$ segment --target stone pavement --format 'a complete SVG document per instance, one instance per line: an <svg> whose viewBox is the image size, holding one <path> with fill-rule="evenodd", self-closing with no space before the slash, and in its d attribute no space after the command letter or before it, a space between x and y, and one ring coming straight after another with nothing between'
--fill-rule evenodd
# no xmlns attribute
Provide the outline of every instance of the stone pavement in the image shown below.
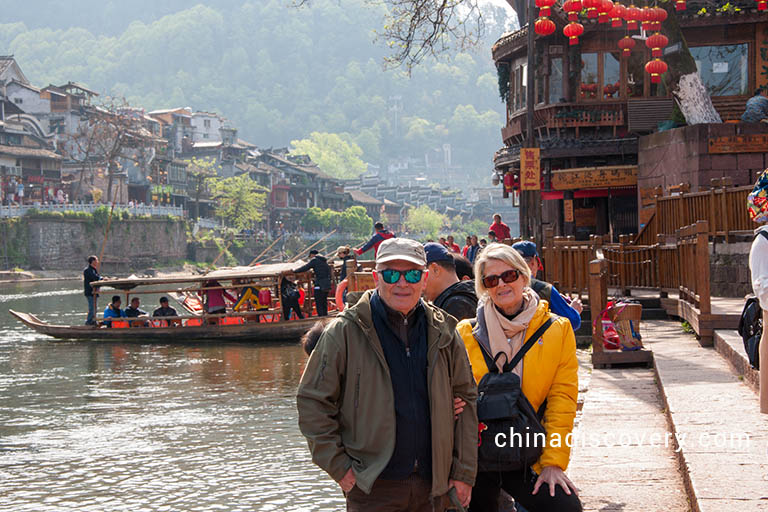
<svg viewBox="0 0 768 512"><path fill-rule="evenodd" d="M682 479L671 443L665 443L667 424L652 368L632 368L628 369L597 369L592 371L577 428L574 432L575 441L568 473L579 489L585 511L620 512L680 512L689 510ZM585 384L580 382L580 394ZM658 438L656 446L651 441Z"/></svg>
<svg viewBox="0 0 768 512"><path fill-rule="evenodd" d="M693 336L683 333L679 323L670 321L647 321L642 324L645 343L653 350L658 378L673 431L682 438L680 454L681 462L687 470L684 475L692 511L710 512L735 511L743 512L768 510L768 415L759 414L758 396L731 369L728 363L713 348L701 348Z"/></svg>

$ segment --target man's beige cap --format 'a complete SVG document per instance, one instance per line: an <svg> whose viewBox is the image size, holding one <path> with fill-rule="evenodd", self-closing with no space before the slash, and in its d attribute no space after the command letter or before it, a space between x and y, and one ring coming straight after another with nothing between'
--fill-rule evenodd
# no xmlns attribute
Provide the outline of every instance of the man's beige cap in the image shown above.
<svg viewBox="0 0 768 512"><path fill-rule="evenodd" d="M405 238L392 238L384 241L379 245L376 260L377 264L398 260L404 260L415 264L424 267L426 266L426 255L423 246L417 241Z"/></svg>

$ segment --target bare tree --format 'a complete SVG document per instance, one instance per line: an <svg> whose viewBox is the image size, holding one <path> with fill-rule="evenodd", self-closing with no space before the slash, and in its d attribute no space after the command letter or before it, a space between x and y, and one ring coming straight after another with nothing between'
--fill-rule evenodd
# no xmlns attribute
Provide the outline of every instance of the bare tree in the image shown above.
<svg viewBox="0 0 768 512"><path fill-rule="evenodd" d="M68 159L81 165L79 181L75 196L80 194L85 173L92 175L95 168L102 167L106 168L108 184L106 194L107 201L113 201L112 190L115 176L120 172L120 159L131 160L140 163L144 160L143 149L154 144L155 138L143 125L142 117L123 100L106 98L101 104L84 108L79 124L72 134L67 137L63 146L63 151Z"/></svg>

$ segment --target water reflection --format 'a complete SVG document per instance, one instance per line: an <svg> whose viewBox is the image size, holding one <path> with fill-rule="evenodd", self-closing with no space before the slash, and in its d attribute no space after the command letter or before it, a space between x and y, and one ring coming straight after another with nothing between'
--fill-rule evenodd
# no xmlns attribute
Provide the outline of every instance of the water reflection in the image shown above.
<svg viewBox="0 0 768 512"><path fill-rule="evenodd" d="M0 510L29 511L242 510L342 510L344 501L336 485L311 463L304 439L298 430L294 394L306 358L298 345L262 345L186 346L52 342L26 329L6 313L8 308L39 313L42 318L63 323L81 320L84 301L80 290L71 285L47 283L0 288L0 506Z"/></svg>

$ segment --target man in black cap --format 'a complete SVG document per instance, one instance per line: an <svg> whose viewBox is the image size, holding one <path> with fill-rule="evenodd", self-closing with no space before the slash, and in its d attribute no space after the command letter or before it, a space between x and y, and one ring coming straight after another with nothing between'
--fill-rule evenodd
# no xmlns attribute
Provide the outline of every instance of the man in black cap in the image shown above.
<svg viewBox="0 0 768 512"><path fill-rule="evenodd" d="M313 290L318 316L327 316L327 300L331 287L331 270L325 257L319 254L319 250L311 250L309 254L311 258L308 263L292 271L296 274L313 270L314 274L314 290Z"/></svg>
<svg viewBox="0 0 768 512"><path fill-rule="evenodd" d="M477 298L474 288L474 282L470 280L460 281L457 275L455 260L447 248L437 243L427 243L424 247L426 255L427 266L428 272L424 296L434 304L459 320L476 318Z"/></svg>
<svg viewBox="0 0 768 512"><path fill-rule="evenodd" d="M152 316L155 317L174 317L179 316L177 312L174 308L169 306L169 301L167 297L164 296L159 299L160 307L154 310ZM170 321L170 325L175 325L179 323L179 319Z"/></svg>

